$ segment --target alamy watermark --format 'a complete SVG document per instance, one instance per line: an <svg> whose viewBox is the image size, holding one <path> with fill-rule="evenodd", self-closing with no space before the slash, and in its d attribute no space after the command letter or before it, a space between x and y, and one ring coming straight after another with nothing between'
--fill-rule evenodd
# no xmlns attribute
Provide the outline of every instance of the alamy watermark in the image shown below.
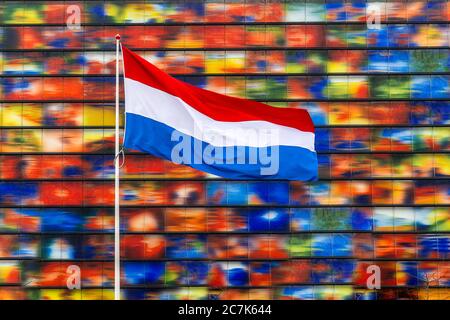
<svg viewBox="0 0 450 320"><path fill-rule="evenodd" d="M174 130L171 136L171 141L177 142L173 147L171 151L171 160L176 163L190 165L194 164L221 165L225 164L248 165L258 165L260 170L260 175L274 175L278 173L279 169L279 129L260 129L239 127L223 129L219 130L215 128L210 127L208 128L195 128L193 136Z"/></svg>
<svg viewBox="0 0 450 320"><path fill-rule="evenodd" d="M366 269L366 273L369 275L366 280L366 287L369 289L380 289L381 287L381 268L377 265L369 265Z"/></svg>
<svg viewBox="0 0 450 320"><path fill-rule="evenodd" d="M73 31L77 31L81 30L81 10L80 6L76 5L68 5L66 9L67 18L66 19L66 25L68 29Z"/></svg>
<svg viewBox="0 0 450 320"><path fill-rule="evenodd" d="M367 3L366 11L366 15L367 29L371 30L380 30L381 28L381 5L378 3Z"/></svg>
<svg viewBox="0 0 450 320"><path fill-rule="evenodd" d="M81 268L77 265L71 265L67 267L66 272L68 275L66 282L66 285L69 290L80 289L81 287Z"/></svg>

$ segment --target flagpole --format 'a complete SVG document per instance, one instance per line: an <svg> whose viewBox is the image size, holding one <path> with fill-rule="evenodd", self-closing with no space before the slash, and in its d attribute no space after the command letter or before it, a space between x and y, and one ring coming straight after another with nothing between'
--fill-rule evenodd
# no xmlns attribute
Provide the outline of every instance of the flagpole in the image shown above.
<svg viewBox="0 0 450 320"><path fill-rule="evenodd" d="M120 214L119 201L120 197L119 180L120 169L119 164L119 94L119 58L120 36L118 33L115 37L116 41L116 79L115 102L115 159L114 163L115 169L115 207L114 214L115 217L114 234L114 296L115 300L120 300L120 294L121 288L120 279L121 275L120 260Z"/></svg>

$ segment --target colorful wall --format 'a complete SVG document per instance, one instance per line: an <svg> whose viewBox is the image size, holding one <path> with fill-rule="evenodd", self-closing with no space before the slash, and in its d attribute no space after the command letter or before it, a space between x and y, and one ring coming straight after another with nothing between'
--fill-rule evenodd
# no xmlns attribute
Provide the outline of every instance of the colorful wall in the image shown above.
<svg viewBox="0 0 450 320"><path fill-rule="evenodd" d="M449 255L450 239L450 49L450 3L444 0L416 1L326 0L298 1L252 0L157 1L1 1L0 11L0 299L113 299L113 198L115 33L121 33L123 43L175 77L205 89L264 102L277 107L306 108L315 122L320 181L310 183L275 181L226 181L128 149L121 174L122 290L123 299L450 299L450 269ZM368 265L381 267L381 290L371 290L366 286ZM80 266L81 290L67 290L68 266ZM378 10L381 24L367 26L366 8Z"/></svg>

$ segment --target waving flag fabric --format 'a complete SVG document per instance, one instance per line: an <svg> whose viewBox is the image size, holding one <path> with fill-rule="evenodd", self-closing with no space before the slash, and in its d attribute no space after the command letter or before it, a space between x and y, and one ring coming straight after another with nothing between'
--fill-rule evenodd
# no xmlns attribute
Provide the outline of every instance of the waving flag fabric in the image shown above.
<svg viewBox="0 0 450 320"><path fill-rule="evenodd" d="M315 180L317 176L317 158L314 146L314 127L307 111L302 109L278 108L257 102L228 96L202 89L176 79L165 73L135 53L122 46L124 66L126 124L124 142L126 148L142 151L222 177L234 179L270 179Z"/></svg>

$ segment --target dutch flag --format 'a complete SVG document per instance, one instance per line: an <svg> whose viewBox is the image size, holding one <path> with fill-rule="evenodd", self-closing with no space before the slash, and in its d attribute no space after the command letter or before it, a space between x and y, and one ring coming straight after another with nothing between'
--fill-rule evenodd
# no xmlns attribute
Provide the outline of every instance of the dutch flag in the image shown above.
<svg viewBox="0 0 450 320"><path fill-rule="evenodd" d="M131 149L138 150L218 176L231 179L280 179L309 181L317 179L318 164L314 144L314 126L306 109L278 108L254 101L227 96L199 88L171 77L135 53L122 46L124 69L125 95L125 117L126 125L124 137L124 147Z"/></svg>

